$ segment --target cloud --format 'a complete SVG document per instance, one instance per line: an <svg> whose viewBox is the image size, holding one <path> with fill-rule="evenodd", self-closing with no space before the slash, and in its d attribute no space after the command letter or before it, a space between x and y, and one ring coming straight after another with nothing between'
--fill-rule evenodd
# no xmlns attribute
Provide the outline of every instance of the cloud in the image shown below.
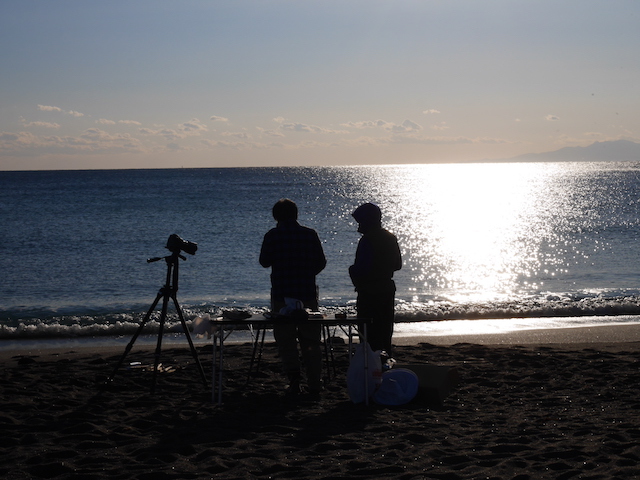
<svg viewBox="0 0 640 480"><path fill-rule="evenodd" d="M227 137L233 137L241 139L249 139L250 135L246 132L221 132L221 135Z"/></svg>
<svg viewBox="0 0 640 480"><path fill-rule="evenodd" d="M271 129L264 129L260 127L256 127L262 134L275 137L285 137L285 135L281 132L277 130Z"/></svg>
<svg viewBox="0 0 640 480"><path fill-rule="evenodd" d="M50 154L107 154L130 153L142 153L146 151L139 140L127 134L110 134L98 128L91 128L84 131L78 136L37 136L28 132L12 133L3 132L0 136L0 153L19 156L36 156Z"/></svg>
<svg viewBox="0 0 640 480"><path fill-rule="evenodd" d="M439 131L448 129L450 128L447 124L446 122L441 122L437 124L434 124L431 128L435 130L439 130Z"/></svg>
<svg viewBox="0 0 640 480"><path fill-rule="evenodd" d="M133 120L120 120L117 122L121 124L132 125L137 125L135 126L143 125L140 122Z"/></svg>
<svg viewBox="0 0 640 480"><path fill-rule="evenodd" d="M0 150L9 148L16 147L20 145L25 145L34 142L38 137L28 132L13 133L9 132L0 132Z"/></svg>
<svg viewBox="0 0 640 480"><path fill-rule="evenodd" d="M342 126L361 129L372 128L380 128L393 133L405 133L421 131L422 127L418 124L410 120L406 120L401 124L397 124L381 120L374 121L367 121L349 122L341 124Z"/></svg>
<svg viewBox="0 0 640 480"><path fill-rule="evenodd" d="M306 141L302 142L297 145L297 148L324 148L332 146L336 146L336 144L329 143L325 142L319 142L315 140L310 140L312 141Z"/></svg>
<svg viewBox="0 0 640 480"><path fill-rule="evenodd" d="M380 119L375 121L370 121L350 122L344 123L340 125L342 126L361 129L383 127L389 123Z"/></svg>
<svg viewBox="0 0 640 480"><path fill-rule="evenodd" d="M413 144L420 145L458 145L481 144L485 145L508 144L514 142L498 138L483 137L447 136L428 136L415 133L409 133L401 135L389 135L385 137L367 137L365 136L354 139L346 140L341 144L356 147L381 147L393 145L409 145Z"/></svg>
<svg viewBox="0 0 640 480"><path fill-rule="evenodd" d="M229 121L228 118L223 117L214 115L210 117L210 120L217 122L225 122L225 123Z"/></svg>
<svg viewBox="0 0 640 480"><path fill-rule="evenodd" d="M96 120L95 124L96 123L104 125L112 125L116 124L116 122L111 120L100 118L102 119Z"/></svg>
<svg viewBox="0 0 640 480"><path fill-rule="evenodd" d="M308 125L300 123L282 123L280 127L283 130L289 131L304 132L312 132L318 128Z"/></svg>
<svg viewBox="0 0 640 480"><path fill-rule="evenodd" d="M59 107L42 105L38 104L37 106L38 110L42 111L55 112L63 113L76 117L83 117L84 115L83 113L76 111L70 110L72 111L65 111Z"/></svg>
<svg viewBox="0 0 640 480"><path fill-rule="evenodd" d="M343 143L344 145L352 147L379 147L387 145L389 143L387 140L368 136L362 136L357 138L345 140Z"/></svg>
<svg viewBox="0 0 640 480"><path fill-rule="evenodd" d="M187 135L199 135L203 132L209 131L207 130L209 129L196 118L183 123L178 126L178 130L185 133Z"/></svg>
<svg viewBox="0 0 640 480"><path fill-rule="evenodd" d="M545 118L548 121L555 121L559 120L559 117L555 115L553 115L549 114L551 115L546 115Z"/></svg>
<svg viewBox="0 0 640 480"><path fill-rule="evenodd" d="M409 135L401 135L393 136L388 139L388 144L412 144L435 145L457 145L462 144L485 143L476 139L461 136L455 137L447 137L439 136L433 137L411 134Z"/></svg>
<svg viewBox="0 0 640 480"><path fill-rule="evenodd" d="M279 124L278 130L264 129L257 127L260 132L266 135L281 137L286 136L281 132L313 133L314 134L348 134L351 132L344 130L339 130L298 122L286 122L284 117L274 117L273 121ZM344 124L340 126L349 126Z"/></svg>
<svg viewBox="0 0 640 480"><path fill-rule="evenodd" d="M26 127L41 127L48 128L57 129L61 127L58 123L54 123L38 121L34 121L32 122L23 122L23 126Z"/></svg>
<svg viewBox="0 0 640 480"><path fill-rule="evenodd" d="M195 118L190 121L178 125L177 129L165 128L160 128L156 130L148 128L139 128L138 132L143 135L152 136L159 136L164 138L169 141L173 141L186 138L190 136L198 136L207 131L209 129L196 118ZM136 126L140 124L137 122L129 121Z"/></svg>
<svg viewBox="0 0 640 480"><path fill-rule="evenodd" d="M42 111L48 111L63 112L63 110L61 108L53 106L37 105L38 109Z"/></svg>
<svg viewBox="0 0 640 480"><path fill-rule="evenodd" d="M425 110L421 113L426 114L437 114L442 113L438 110L434 109L427 109L429 110Z"/></svg>
<svg viewBox="0 0 640 480"><path fill-rule="evenodd" d="M164 128L154 132L154 134L159 135L169 140L170 139L172 140L184 138L187 136L184 134L182 134L177 131L172 129L168 129ZM143 130L142 128L138 131Z"/></svg>
<svg viewBox="0 0 640 480"><path fill-rule="evenodd" d="M93 139L105 138L109 138L110 134L98 128L89 128L84 131L81 135L81 137Z"/></svg>
<svg viewBox="0 0 640 480"><path fill-rule="evenodd" d="M302 132L309 133L332 134L345 134L350 132L345 131L329 129L322 127L300 123L282 123L279 128L286 131Z"/></svg>
<svg viewBox="0 0 640 480"><path fill-rule="evenodd" d="M394 125L389 129L395 133L416 132L422 130L422 127L418 124L414 122L409 120L405 120L401 125ZM384 127L388 129L390 128Z"/></svg>
<svg viewBox="0 0 640 480"><path fill-rule="evenodd" d="M245 142L238 142L220 141L202 140L201 143L211 148L223 148L234 149L238 150L244 148L248 146Z"/></svg>

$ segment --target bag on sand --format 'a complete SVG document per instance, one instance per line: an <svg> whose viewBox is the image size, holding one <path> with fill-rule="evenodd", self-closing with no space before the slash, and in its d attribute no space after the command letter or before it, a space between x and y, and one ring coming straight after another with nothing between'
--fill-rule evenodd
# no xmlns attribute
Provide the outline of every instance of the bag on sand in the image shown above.
<svg viewBox="0 0 640 480"><path fill-rule="evenodd" d="M378 404L391 406L404 405L414 399L418 392L419 382L418 376L411 370L397 368L399 369L391 369L383 373L380 386L373 395L373 400Z"/></svg>
<svg viewBox="0 0 640 480"><path fill-rule="evenodd" d="M382 372L380 354L373 351L368 343L364 344L358 344L347 371L347 385L349 397L353 403L362 403L372 396L381 384ZM365 355L367 355L368 363L368 367L365 372ZM367 382L368 391L365 390L365 373L369 382Z"/></svg>

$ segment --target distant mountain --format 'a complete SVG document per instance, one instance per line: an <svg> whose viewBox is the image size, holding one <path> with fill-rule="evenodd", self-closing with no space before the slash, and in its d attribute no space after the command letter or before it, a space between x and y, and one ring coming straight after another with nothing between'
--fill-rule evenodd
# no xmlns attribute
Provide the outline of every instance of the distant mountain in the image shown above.
<svg viewBox="0 0 640 480"><path fill-rule="evenodd" d="M526 154L513 158L512 161L521 162L532 162L555 161L559 162L568 161L640 161L640 144L625 140L597 142L585 147L567 147L551 152Z"/></svg>

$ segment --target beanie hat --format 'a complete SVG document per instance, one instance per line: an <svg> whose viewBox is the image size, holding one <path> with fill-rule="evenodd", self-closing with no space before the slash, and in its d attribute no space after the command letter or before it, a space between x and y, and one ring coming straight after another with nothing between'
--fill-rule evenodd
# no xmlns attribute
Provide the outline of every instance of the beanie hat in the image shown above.
<svg viewBox="0 0 640 480"><path fill-rule="evenodd" d="M381 220L382 216L380 208L376 205L372 203L365 203L357 208L352 215L357 222L362 225L368 227L376 226L381 224Z"/></svg>

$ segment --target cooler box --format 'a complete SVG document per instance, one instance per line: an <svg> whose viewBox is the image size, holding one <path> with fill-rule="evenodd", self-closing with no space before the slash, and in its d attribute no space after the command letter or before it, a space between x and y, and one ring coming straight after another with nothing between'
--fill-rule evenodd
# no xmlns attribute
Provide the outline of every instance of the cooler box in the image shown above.
<svg viewBox="0 0 640 480"><path fill-rule="evenodd" d="M444 400L453 390L459 384L459 374L455 367L433 365L431 364L403 364L397 363L393 368L405 369L413 371L417 375L419 382L416 400L424 402L433 405L442 406Z"/></svg>

